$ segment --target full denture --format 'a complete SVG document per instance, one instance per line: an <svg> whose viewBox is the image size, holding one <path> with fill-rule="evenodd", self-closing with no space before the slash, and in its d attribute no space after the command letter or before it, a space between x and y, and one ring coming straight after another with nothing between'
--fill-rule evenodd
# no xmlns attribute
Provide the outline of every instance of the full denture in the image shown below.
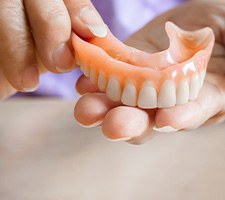
<svg viewBox="0 0 225 200"><path fill-rule="evenodd" d="M166 31L170 40L170 45L168 49L159 53L151 54L138 50L132 47L127 46L118 40L109 32L107 37L103 38L95 38L88 41L82 40L73 33L73 43L75 50L76 60L85 76L89 77L93 83L98 84L99 90L106 93L109 99L113 101L121 101L124 105L137 106L141 108L164 108L186 103L190 100L196 100L204 81L207 65L211 55L214 43L214 34L210 28L206 28L191 32L182 30L170 22L166 22Z"/></svg>

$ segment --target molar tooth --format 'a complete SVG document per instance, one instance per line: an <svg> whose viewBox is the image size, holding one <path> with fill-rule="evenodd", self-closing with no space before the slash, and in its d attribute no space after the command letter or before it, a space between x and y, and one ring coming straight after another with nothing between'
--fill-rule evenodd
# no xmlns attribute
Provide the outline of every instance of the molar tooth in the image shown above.
<svg viewBox="0 0 225 200"><path fill-rule="evenodd" d="M105 77L103 73L101 71L98 78L98 87L100 91L105 91L106 89L107 82Z"/></svg>
<svg viewBox="0 0 225 200"><path fill-rule="evenodd" d="M96 83L97 81L97 77L96 72L94 68L91 68L90 73L90 81L91 79L92 83Z"/></svg>
<svg viewBox="0 0 225 200"><path fill-rule="evenodd" d="M187 80L181 80L178 86L177 91L177 104L184 104L188 102L189 98L189 85Z"/></svg>
<svg viewBox="0 0 225 200"><path fill-rule="evenodd" d="M199 75L200 81L200 88L202 88L204 81L206 73L206 71L204 68L200 73L200 77Z"/></svg>
<svg viewBox="0 0 225 200"><path fill-rule="evenodd" d="M83 64L81 64L80 67L81 71L83 72L86 77L89 77L89 71L88 67Z"/></svg>
<svg viewBox="0 0 225 200"><path fill-rule="evenodd" d="M110 100L115 101L119 101L121 97L121 89L120 84L117 78L113 77L110 77L110 78L107 85L106 92L107 95Z"/></svg>
<svg viewBox="0 0 225 200"><path fill-rule="evenodd" d="M191 78L190 82L189 91L189 100L195 100L197 98L200 88L200 82L198 74L196 74Z"/></svg>
<svg viewBox="0 0 225 200"><path fill-rule="evenodd" d="M76 62L75 62L78 67L79 65L80 67L81 63L79 58L76 54L75 59Z"/></svg>
<svg viewBox="0 0 225 200"><path fill-rule="evenodd" d="M81 64L79 60L76 60L75 64L78 66L82 65Z"/></svg>
<svg viewBox="0 0 225 200"><path fill-rule="evenodd" d="M144 84L143 84L139 94L138 101L138 107L147 109L152 108L156 108L157 106L157 93L155 88L154 87L152 82L150 81L145 81Z"/></svg>
<svg viewBox="0 0 225 200"><path fill-rule="evenodd" d="M162 85L159 93L158 100L158 107L160 108L171 107L175 106L176 102L176 91L175 87L174 82L170 80L166 80Z"/></svg>
<svg viewBox="0 0 225 200"><path fill-rule="evenodd" d="M122 95L121 100L123 104L131 106L136 106L137 94L136 88L133 84L129 83L125 85Z"/></svg>

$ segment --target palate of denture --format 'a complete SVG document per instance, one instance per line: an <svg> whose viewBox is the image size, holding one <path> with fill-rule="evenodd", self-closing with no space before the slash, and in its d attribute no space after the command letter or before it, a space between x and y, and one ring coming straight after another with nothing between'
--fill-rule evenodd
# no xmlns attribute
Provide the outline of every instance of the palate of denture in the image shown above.
<svg viewBox="0 0 225 200"><path fill-rule="evenodd" d="M167 22L165 26L166 31L169 38L170 44L168 49L164 51L152 54L144 52L124 44L114 37L109 30L108 35L104 38L95 38L84 41L73 33L72 39L75 52L76 61L79 62L80 68L83 72L85 76L89 77L92 82L98 85L99 90L106 93L107 97L113 101L121 101L124 105L135 106L146 109L151 108L166 108L186 103L197 98L204 81L207 67L212 51L214 43L214 35L211 29L207 27L196 31L184 31L171 22Z"/></svg>

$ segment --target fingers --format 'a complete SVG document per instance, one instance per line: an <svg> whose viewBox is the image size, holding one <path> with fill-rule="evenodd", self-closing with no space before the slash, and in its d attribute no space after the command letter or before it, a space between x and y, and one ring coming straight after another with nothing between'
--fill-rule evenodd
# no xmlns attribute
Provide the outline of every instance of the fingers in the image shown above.
<svg viewBox="0 0 225 200"><path fill-rule="evenodd" d="M73 31L80 36L84 38L89 38L94 36L101 37L105 37L107 34L107 28L102 19L98 13L95 9L90 0L64 0L65 3L71 18L72 26Z"/></svg>
<svg viewBox="0 0 225 200"><path fill-rule="evenodd" d="M115 108L114 108L108 112L102 124L102 130L105 135L109 138L113 140L120 140L127 141L133 144L140 144L144 142L148 139L150 138L152 130L153 125L153 121L151 119L150 114L143 110L133 107L120 106Z"/></svg>
<svg viewBox="0 0 225 200"><path fill-rule="evenodd" d="M74 111L74 115L77 122L86 127L92 127L101 124L105 116L110 109L118 105L119 105L119 103L113 102L107 99L107 97L103 94L95 93L93 94L87 94L81 97L76 104Z"/></svg>
<svg viewBox="0 0 225 200"><path fill-rule="evenodd" d="M12 0L8 1L0 1L0 24L2 28L0 31L0 65L8 83L12 85L16 90L23 91L32 91L37 88L39 76L39 70L44 71L43 66L44 66L49 70L55 72L65 72L69 71L75 66L74 59L74 53L70 39L71 33L71 24L74 31L83 37L91 37L95 36L102 37L106 36L107 32L107 28L99 15L89 0L77 1L79 0L51 0L47 1L39 0L32 1L28 0Z"/></svg>
<svg viewBox="0 0 225 200"><path fill-rule="evenodd" d="M218 88L213 85L205 83L205 84L197 100L196 101L188 102L187 104L167 109L159 109L157 112L155 121L156 125L156 130L162 132L170 132L178 130L188 130L197 128L203 124L212 117L224 110L225 95L218 91Z"/></svg>
<svg viewBox="0 0 225 200"><path fill-rule="evenodd" d="M80 94L82 95L86 93L94 93L99 91L97 85L93 84L90 80L91 79L89 79L83 75L77 80L76 87L76 91Z"/></svg>
<svg viewBox="0 0 225 200"><path fill-rule="evenodd" d="M115 140L127 140L131 143L141 143L150 136L152 130L153 122L155 122L156 130L162 132L172 132L178 130L187 130L194 129L205 123L210 123L221 122L225 120L225 82L223 76L208 74L207 77L207 81L204 85L197 100L189 102L184 105L176 106L172 108L164 109L158 109L155 115L156 110L142 110L137 108L121 106L121 103L116 104L108 100L104 94L88 94L83 97L76 106L75 111L75 116L81 124L84 124L89 126L95 124L95 123L102 124L102 132L109 138ZM88 90L87 78L82 77L78 86L83 83L87 85L82 90L85 94Z"/></svg>
<svg viewBox="0 0 225 200"><path fill-rule="evenodd" d="M0 100L4 100L5 99L16 92L16 91L9 83L5 77L1 70L0 71Z"/></svg>
<svg viewBox="0 0 225 200"><path fill-rule="evenodd" d="M54 72L58 71L63 72L71 70L74 66L74 59L71 42L70 43L71 29L71 23L69 15L66 7L63 0L47 0L49 1L37 0L33 1L29 0L25 0L24 3L26 8L28 20L31 27L37 53L41 60L44 66L49 70Z"/></svg>
<svg viewBox="0 0 225 200"><path fill-rule="evenodd" d="M36 67L36 61L34 53L34 47L31 35L26 18L22 1L18 0L13 0L9 1L0 1L0 23L1 27L0 32L0 67L2 68L3 72L6 77L8 82L15 88L20 91L33 91L37 87L38 81L38 71Z"/></svg>
<svg viewBox="0 0 225 200"><path fill-rule="evenodd" d="M86 127L91 127L96 126L102 124L102 130L105 135L112 140L116 141L120 140L127 141L133 144L139 144L145 142L151 135L154 119L153 121L155 111L148 112L141 110L137 108L121 106L120 107L121 103L111 102L113 101L108 100L105 94L97 93L92 94L85 94L77 103L74 110L74 115L77 122Z"/></svg>

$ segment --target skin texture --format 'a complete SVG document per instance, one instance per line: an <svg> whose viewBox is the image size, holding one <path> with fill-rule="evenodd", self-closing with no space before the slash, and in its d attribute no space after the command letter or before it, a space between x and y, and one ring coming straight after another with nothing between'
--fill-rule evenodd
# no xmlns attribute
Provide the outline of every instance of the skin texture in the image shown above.
<svg viewBox="0 0 225 200"><path fill-rule="evenodd" d="M106 96L98 92L97 86L91 85L89 80L82 76L78 81L76 87L77 91L84 95L80 99L76 105L74 111L76 120L81 123L91 126L95 121L97 119L102 121L102 130L105 135L111 139L123 138L132 143L138 144L143 142L150 136L153 131L153 127L161 128L168 126L172 127L177 130L189 130L194 129L204 124L208 124L217 122L221 122L225 119L224 115L225 109L225 25L225 4L222 0L215 3L215 1L192 1L163 14L152 21L139 31L130 37L126 42L126 44L147 52L153 53L164 50L168 47L168 40L164 28L165 21L171 21L186 30L196 30L207 26L212 28L216 38L216 42L213 50L212 57L209 63L206 79L202 89L197 99L184 105L166 109L159 109L147 110L124 106L121 104L110 107L106 105L108 100ZM101 111L101 107L108 108L108 111L104 110L105 116ZM87 104L94 109L90 110L86 107ZM98 108L95 109L96 101L98 102ZM99 118L99 113L101 113L101 117ZM85 116L85 120L81 121Z"/></svg>
<svg viewBox="0 0 225 200"><path fill-rule="evenodd" d="M105 25L94 7L89 0L50 0L46 1L40 0L8 0L0 2L0 23L1 27L0 34L0 98L3 99L18 91L29 92L35 90L38 84L40 74L46 71L51 71L55 73L63 72L72 70L75 66L73 49L71 43L71 30L83 38L90 38L94 36L99 36L92 30L101 26L105 30Z"/></svg>

